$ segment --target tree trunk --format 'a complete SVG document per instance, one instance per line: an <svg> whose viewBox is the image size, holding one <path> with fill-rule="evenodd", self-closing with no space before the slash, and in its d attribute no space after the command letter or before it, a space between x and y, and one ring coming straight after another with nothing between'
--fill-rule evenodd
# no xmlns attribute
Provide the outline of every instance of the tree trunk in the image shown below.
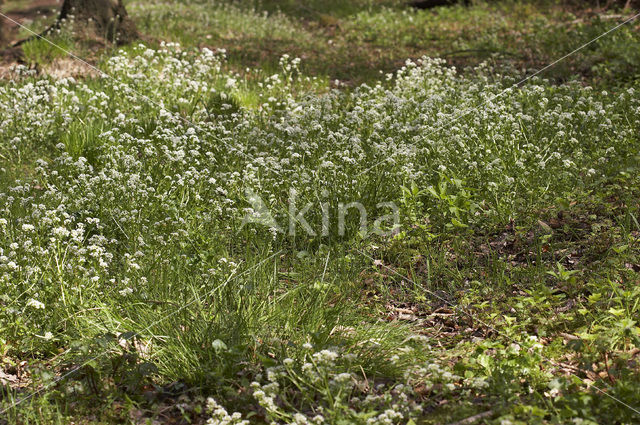
<svg viewBox="0 0 640 425"><path fill-rule="evenodd" d="M121 0L64 0L58 20L59 23L64 20L71 20L71 17L80 30L85 30L92 31L95 36L106 38L107 40L120 44L129 42L137 38L138 34L134 23L128 16L123 4Z"/></svg>
<svg viewBox="0 0 640 425"><path fill-rule="evenodd" d="M466 6L470 6L470 0L417 0L409 2L409 5L415 8L420 9L429 9L442 6L450 6L458 3L462 3Z"/></svg>

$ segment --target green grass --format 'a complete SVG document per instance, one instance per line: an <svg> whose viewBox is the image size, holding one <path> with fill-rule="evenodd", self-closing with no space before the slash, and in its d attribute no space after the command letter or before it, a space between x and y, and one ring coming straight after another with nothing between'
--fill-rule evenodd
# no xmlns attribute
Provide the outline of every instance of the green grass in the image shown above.
<svg viewBox="0 0 640 425"><path fill-rule="evenodd" d="M63 58L67 56L67 54L59 48L67 50L71 49L71 43L64 40L58 39L52 40L58 47L52 45L44 40L35 39L27 42L22 46L22 49L26 62L30 64L42 64L40 65L48 64L59 58Z"/></svg>
<svg viewBox="0 0 640 425"><path fill-rule="evenodd" d="M457 6L419 12L393 1L319 2L242 2L208 4L199 2L169 3L158 1L137 3L133 1L127 6L144 33L164 40L171 39L185 45L225 47L229 51L231 62L239 67L273 67L282 54L287 53L304 59L306 72L354 84L380 79L380 74L398 69L407 58L418 58L424 55L445 57L452 64L462 68L488 61L496 65L521 69L540 69L621 22L619 12L614 10L600 14L590 14L578 9L571 10L554 1L494 2L477 1L469 8ZM636 78L637 24L631 24L612 36L595 43L548 72L549 77L562 80L578 75L593 81L606 80L612 82ZM631 11L621 14L631 16Z"/></svg>
<svg viewBox="0 0 640 425"><path fill-rule="evenodd" d="M321 414L328 423L449 424L484 412L483 423L635 423L635 412L589 386L593 384L632 407L640 406L638 386L640 235L638 192L640 100L635 73L637 34L631 26L596 43L538 78L504 92L530 70L544 65L617 23L620 19L570 15L553 2L503 2L422 12L408 11L395 2L288 2L178 3L130 1L127 8L149 40L96 55L97 65L112 78L59 79L30 73L0 83L0 355L0 423L139 423L146 421L200 423L237 412L253 423L303 423ZM363 234L354 201L366 209L368 226L397 206L396 232ZM51 59L46 46L31 41L24 51L38 65ZM427 53L478 67L457 71L437 59L404 60ZM265 209L272 214L267 226L246 219ZM311 235L294 217L306 206ZM330 90L330 79L345 79L351 87ZM159 40L182 42L184 49ZM72 39L70 48L87 47Z"/></svg>

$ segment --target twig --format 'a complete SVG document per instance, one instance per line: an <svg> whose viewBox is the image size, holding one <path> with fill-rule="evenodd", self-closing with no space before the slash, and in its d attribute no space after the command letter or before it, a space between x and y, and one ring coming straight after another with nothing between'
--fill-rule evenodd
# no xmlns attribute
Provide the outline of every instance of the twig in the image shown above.
<svg viewBox="0 0 640 425"><path fill-rule="evenodd" d="M615 385L615 381L613 377L612 377L610 373L610 369L608 359L608 354L606 350L604 353L604 362L607 376L612 385Z"/></svg>
<svg viewBox="0 0 640 425"><path fill-rule="evenodd" d="M560 332L559 335L568 340L580 340L580 337L568 333L562 332Z"/></svg>
<svg viewBox="0 0 640 425"><path fill-rule="evenodd" d="M451 56L466 53L495 53L503 55L503 56L520 57L520 55L505 51L490 49L461 49L463 50L458 50L444 53L439 56L444 57Z"/></svg>
<svg viewBox="0 0 640 425"><path fill-rule="evenodd" d="M582 372L582 369L567 363L558 363L558 366L563 367L563 368L572 370L576 372Z"/></svg>
<svg viewBox="0 0 640 425"><path fill-rule="evenodd" d="M461 420L457 422L449 424L450 425L466 425L471 424L477 421L477 420L485 418L490 416L494 414L493 410L488 410L490 411L483 412L469 417Z"/></svg>

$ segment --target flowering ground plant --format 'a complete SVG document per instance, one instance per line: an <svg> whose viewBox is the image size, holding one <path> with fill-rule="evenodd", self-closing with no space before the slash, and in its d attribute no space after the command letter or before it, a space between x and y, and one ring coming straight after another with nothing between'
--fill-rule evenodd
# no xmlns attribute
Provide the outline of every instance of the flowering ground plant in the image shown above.
<svg viewBox="0 0 640 425"><path fill-rule="evenodd" d="M538 77L517 85L519 75L500 75L487 64L462 72L429 56L413 60L381 80L343 90L329 89L322 80L304 75L304 63L284 55L276 72L234 70L221 50L183 48L175 43L130 46L105 60L102 74L87 79L55 78L17 67L13 80L0 83L0 347L3 383L1 408L14 422L51 421L57 406L75 398L99 399L112 395L104 414L123 404L152 406L179 383L213 398L208 407L212 424L264 420L276 423L415 423L482 413L487 421L561 422L575 419L632 421L637 396L638 294L638 195L640 96L635 84L600 91L576 82L557 84ZM428 335L429 346L407 344L417 334ZM372 230L382 217L390 218L380 233ZM20 410L31 400L49 407ZM234 410L247 397L251 403Z"/></svg>

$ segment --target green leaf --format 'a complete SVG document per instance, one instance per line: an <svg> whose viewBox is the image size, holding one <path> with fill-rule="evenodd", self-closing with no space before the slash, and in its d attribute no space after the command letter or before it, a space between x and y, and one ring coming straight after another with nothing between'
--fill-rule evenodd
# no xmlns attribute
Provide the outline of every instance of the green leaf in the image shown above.
<svg viewBox="0 0 640 425"><path fill-rule="evenodd" d="M477 360L478 364L479 364L488 371L490 370L491 361L490 357L484 354L482 354L478 356Z"/></svg>
<svg viewBox="0 0 640 425"><path fill-rule="evenodd" d="M457 227L464 228L469 227L465 224L461 223L458 219L454 218L452 218L451 221L453 225Z"/></svg>
<svg viewBox="0 0 640 425"><path fill-rule="evenodd" d="M213 349L217 352L227 351L228 349L227 345L221 340L219 339L217 339L213 341L212 344Z"/></svg>
<svg viewBox="0 0 640 425"><path fill-rule="evenodd" d="M613 247L613 249L616 253L620 254L628 249L628 245L619 245L621 246Z"/></svg>
<svg viewBox="0 0 640 425"><path fill-rule="evenodd" d="M625 310L621 308L619 309L613 308L611 308L607 311L611 314L618 317L624 314Z"/></svg>
<svg viewBox="0 0 640 425"><path fill-rule="evenodd" d="M155 364L148 362L144 362L139 365L138 368L140 375L145 376L146 376L157 373L158 369Z"/></svg>
<svg viewBox="0 0 640 425"><path fill-rule="evenodd" d="M588 297L588 300L590 304L594 304L598 302L602 297L602 294L600 293L596 293L591 295Z"/></svg>

